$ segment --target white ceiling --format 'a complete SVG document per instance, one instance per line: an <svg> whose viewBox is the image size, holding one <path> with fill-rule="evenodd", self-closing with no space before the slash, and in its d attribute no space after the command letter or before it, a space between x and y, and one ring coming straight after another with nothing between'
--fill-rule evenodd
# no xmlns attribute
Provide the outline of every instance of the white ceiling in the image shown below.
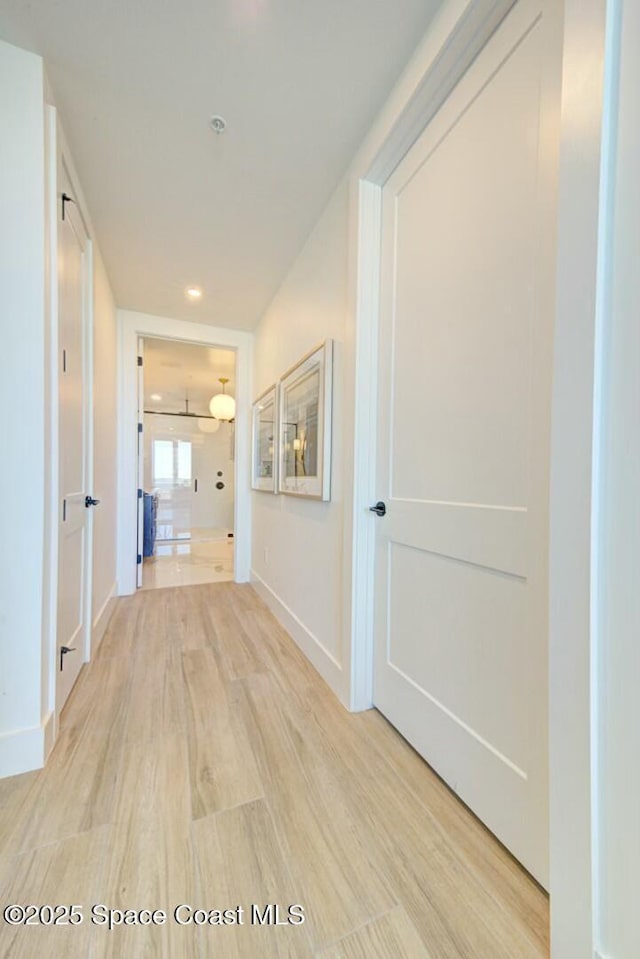
<svg viewBox="0 0 640 959"><path fill-rule="evenodd" d="M441 0L50 0L0 0L0 37L44 56L119 307L240 328L252 329L270 301L377 112L425 30ZM227 133L218 137L207 127L211 114L222 114L228 122ZM199 304L186 303L183 289L194 283L206 292Z"/></svg>
<svg viewBox="0 0 640 959"><path fill-rule="evenodd" d="M189 396L189 412L209 414L209 402L213 395L220 392L222 388L217 378L226 377L230 380L224 389L231 395L235 395L235 355L233 351L194 345L175 341L144 338L144 400L145 410L168 412L186 412L185 397ZM154 394L162 399L153 399Z"/></svg>

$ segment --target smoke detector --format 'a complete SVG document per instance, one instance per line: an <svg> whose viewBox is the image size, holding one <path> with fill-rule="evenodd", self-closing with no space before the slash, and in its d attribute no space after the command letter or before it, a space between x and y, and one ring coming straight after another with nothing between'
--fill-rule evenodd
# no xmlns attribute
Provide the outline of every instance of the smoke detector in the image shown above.
<svg viewBox="0 0 640 959"><path fill-rule="evenodd" d="M210 119L210 127L215 133L219 135L224 133L226 129L227 124L225 119L219 115L213 115Z"/></svg>

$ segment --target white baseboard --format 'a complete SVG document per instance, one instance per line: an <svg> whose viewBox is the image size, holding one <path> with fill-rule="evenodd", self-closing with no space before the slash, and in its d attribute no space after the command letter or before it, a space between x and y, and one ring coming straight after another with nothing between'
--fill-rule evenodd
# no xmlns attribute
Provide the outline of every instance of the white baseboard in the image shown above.
<svg viewBox="0 0 640 959"><path fill-rule="evenodd" d="M54 714L50 713L38 726L14 731L0 736L0 779L42 768L54 742L55 722Z"/></svg>
<svg viewBox="0 0 640 959"><path fill-rule="evenodd" d="M251 584L258 594L264 601L276 618L286 630L343 704L348 707L345 699L343 670L336 658L327 650L321 642L305 625L300 619L252 568L251 573Z"/></svg>
<svg viewBox="0 0 640 959"><path fill-rule="evenodd" d="M52 711L38 726L19 730L0 736L0 778L15 775L36 769L42 768L54 744L56 736L56 717ZM92 656L94 655L104 635L114 608L116 587L114 582L92 623Z"/></svg>
<svg viewBox="0 0 640 959"><path fill-rule="evenodd" d="M100 608L93 621L92 638L92 657L97 650L106 630L114 608L117 588L117 584L115 581L109 590L105 600Z"/></svg>
<svg viewBox="0 0 640 959"><path fill-rule="evenodd" d="M57 722L55 712L51 711L44 721L43 725L44 729L43 743L44 749L44 761L45 763L55 743L57 736Z"/></svg>

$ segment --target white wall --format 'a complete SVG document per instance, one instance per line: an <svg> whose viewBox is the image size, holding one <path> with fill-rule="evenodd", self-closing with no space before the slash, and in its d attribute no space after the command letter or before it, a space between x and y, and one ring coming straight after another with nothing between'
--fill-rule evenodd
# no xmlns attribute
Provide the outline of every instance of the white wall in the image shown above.
<svg viewBox="0 0 640 959"><path fill-rule="evenodd" d="M640 334L640 190L638 179L640 165L640 4L623 2L618 26L620 43L619 108L614 117L612 171L614 201L611 208L611 232L607 246L610 257L609 285L602 335L603 350L601 408L602 443L600 461L600 494L598 632L600 689L598 699L599 762L598 815L597 826L600 875L596 890L598 920L597 944L601 955L610 959L634 959L640 955L640 911L637 900L640 887Z"/></svg>
<svg viewBox="0 0 640 959"><path fill-rule="evenodd" d="M92 611L94 632L92 643L94 649L107 625L112 600L116 593L117 469L117 315L115 303L103 262L96 244L94 242L94 381L93 385L94 429L93 495L100 500L100 506L94 510Z"/></svg>
<svg viewBox="0 0 640 959"><path fill-rule="evenodd" d="M0 41L0 126L2 133L0 160L0 318L2 342L0 384L0 406L3 416L0 486L5 541L0 568L0 776L5 768L15 772L28 768L42 756L41 667L43 633L43 576L45 477L45 406L44 385L45 363L45 243L43 68L40 58Z"/></svg>
<svg viewBox="0 0 640 959"><path fill-rule="evenodd" d="M4 526L11 548L4 551L0 576L0 777L40 766L52 745L55 733L54 709L57 590L57 258L57 210L56 181L57 153L64 141L52 106L53 100L40 57L0 42L0 121L3 130L1 158L0 209L3 225L0 240L2 347L1 401L3 411L19 408L19 416L5 416L0 497L5 511ZM95 523L93 597L95 643L106 624L115 577L116 349L115 305L97 246L94 241L95 432L94 492L104 501ZM74 170L79 204L88 223L88 211ZM65 144L66 160L73 166Z"/></svg>
<svg viewBox="0 0 640 959"><path fill-rule="evenodd" d="M640 566L640 435L637 424L640 405L640 195L637 172L640 165L639 99L640 83L640 7L626 0L564 0L564 64L557 304L553 410L550 648L551 702L551 954L559 959L631 959L640 955L640 915L636 896L640 887L640 696L640 596L638 589Z"/></svg>
<svg viewBox="0 0 640 959"><path fill-rule="evenodd" d="M344 180L335 193L257 329L254 347L254 397L260 394L303 355L327 338L334 339L334 367L331 502L321 502L255 491L253 495L252 579L264 598L269 602L330 685L346 701L344 661L349 652L342 626L344 488L343 421L345 379L343 369L347 296L347 257L349 202L348 183Z"/></svg>

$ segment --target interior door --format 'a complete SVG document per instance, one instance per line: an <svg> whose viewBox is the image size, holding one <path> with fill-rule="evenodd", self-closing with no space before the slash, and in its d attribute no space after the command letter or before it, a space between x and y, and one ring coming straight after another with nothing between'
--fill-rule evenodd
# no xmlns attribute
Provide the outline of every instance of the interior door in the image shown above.
<svg viewBox="0 0 640 959"><path fill-rule="evenodd" d="M231 426L224 422L215 433L200 432L197 419L192 427L192 465L194 481L194 489L197 482L197 492L193 495L192 522L192 539L219 537L233 530L234 474L233 462L230 458L230 440Z"/></svg>
<svg viewBox="0 0 640 959"><path fill-rule="evenodd" d="M548 881L547 746L547 557L549 441L553 281L553 188L557 142L544 24L538 4L520 0L383 188L383 223L380 332L378 490L387 512L376 521L375 704L540 882Z"/></svg>
<svg viewBox="0 0 640 959"><path fill-rule="evenodd" d="M90 511L86 504L87 488L87 434L88 426L86 380L86 270L87 238L68 180L61 175L62 195L59 207L58 238L59 378L59 483L60 495L56 710L60 712L88 654L90 623L90 607L88 585L87 531Z"/></svg>

